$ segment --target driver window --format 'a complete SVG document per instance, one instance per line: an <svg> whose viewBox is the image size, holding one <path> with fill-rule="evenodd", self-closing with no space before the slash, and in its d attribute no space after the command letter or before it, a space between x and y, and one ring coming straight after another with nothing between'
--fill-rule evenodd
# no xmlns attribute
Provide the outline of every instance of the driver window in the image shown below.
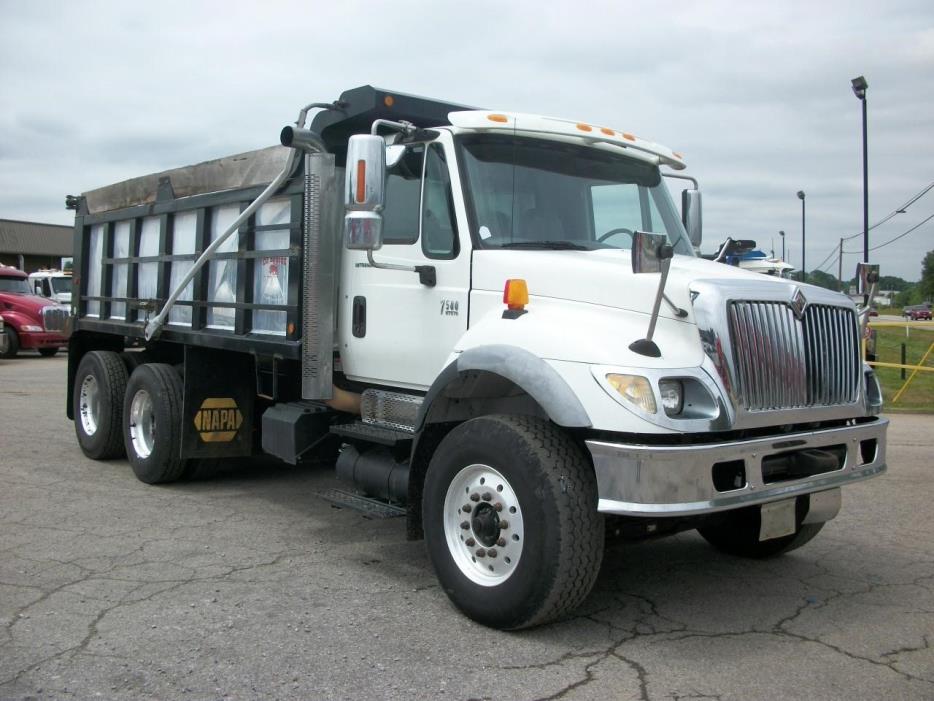
<svg viewBox="0 0 934 701"><path fill-rule="evenodd" d="M419 202L421 187L422 165L425 149L424 144L416 144L407 148L405 153L395 166L387 171L385 208L383 212L383 240L385 244L412 244L418 240L419 226Z"/></svg>
<svg viewBox="0 0 934 701"><path fill-rule="evenodd" d="M436 143L429 146L425 162L424 192L422 206L422 250L428 258L449 259L456 257L458 252L457 231L449 172L443 147Z"/></svg>

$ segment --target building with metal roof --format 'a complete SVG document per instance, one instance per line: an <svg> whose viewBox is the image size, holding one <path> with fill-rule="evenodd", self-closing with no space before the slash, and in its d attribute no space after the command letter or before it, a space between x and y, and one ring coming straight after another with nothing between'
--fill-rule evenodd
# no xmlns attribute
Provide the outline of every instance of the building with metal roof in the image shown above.
<svg viewBox="0 0 934 701"><path fill-rule="evenodd" d="M61 268L63 257L71 257L73 253L74 229L70 226L58 225L7 219L0 219L0 263L16 267L27 272L32 272L44 268Z"/></svg>

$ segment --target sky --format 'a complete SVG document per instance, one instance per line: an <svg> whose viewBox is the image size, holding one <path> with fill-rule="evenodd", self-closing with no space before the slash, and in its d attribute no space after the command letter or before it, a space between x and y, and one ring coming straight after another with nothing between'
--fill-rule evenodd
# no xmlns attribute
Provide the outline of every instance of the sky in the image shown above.
<svg viewBox="0 0 934 701"><path fill-rule="evenodd" d="M840 237L861 234L844 244L843 275L851 277L863 251L861 108L849 80L863 74L868 82L869 225L887 217L934 181L934 2L924 2L684 2L485 2L340 2L194 2L67 2L0 0L0 218L70 224L74 214L64 209L64 198L124 179L271 145L305 103L335 100L343 90L365 84L498 110L546 114L628 131L681 152L704 194L704 252L712 252L727 236L756 240L763 250L781 252L780 229L786 232L787 259L797 267L801 259L801 190L806 193L806 258L809 271L821 264L835 276ZM934 204L934 189L870 232L870 260L881 265L884 274L919 280L923 256L934 244Z"/></svg>

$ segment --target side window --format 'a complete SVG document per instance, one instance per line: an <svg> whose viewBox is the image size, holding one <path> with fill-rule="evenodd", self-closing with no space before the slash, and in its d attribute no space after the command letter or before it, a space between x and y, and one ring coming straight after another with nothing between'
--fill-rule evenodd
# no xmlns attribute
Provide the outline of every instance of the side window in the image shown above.
<svg viewBox="0 0 934 701"><path fill-rule="evenodd" d="M594 186L591 191L592 195L595 235L596 239L614 229L623 228L634 231L643 229L643 220L638 186L634 184L611 184Z"/></svg>
<svg viewBox="0 0 934 701"><path fill-rule="evenodd" d="M52 292L49 279L45 277L42 281L43 295L50 298L52 297Z"/></svg>
<svg viewBox="0 0 934 701"><path fill-rule="evenodd" d="M418 240L419 210L419 201L421 186L422 165L425 149L424 144L417 144L406 149L406 153L395 166L387 171L386 194L386 202L383 214L383 240L385 244L412 244Z"/></svg>
<svg viewBox="0 0 934 701"><path fill-rule="evenodd" d="M429 144L425 164L424 193L422 203L422 250L428 258L449 259L456 257L458 253L458 240L451 185L448 167L443 147L438 143Z"/></svg>

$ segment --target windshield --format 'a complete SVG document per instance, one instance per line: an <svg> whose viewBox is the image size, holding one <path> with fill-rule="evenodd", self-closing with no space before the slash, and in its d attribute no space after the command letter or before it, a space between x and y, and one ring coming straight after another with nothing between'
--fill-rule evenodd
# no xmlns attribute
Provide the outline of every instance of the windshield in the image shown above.
<svg viewBox="0 0 934 701"><path fill-rule="evenodd" d="M6 292L26 294L31 294L26 278L14 277L0 277L0 292Z"/></svg>
<svg viewBox="0 0 934 701"><path fill-rule="evenodd" d="M57 294L67 293L71 293L71 278L67 277L51 277L51 284L53 292Z"/></svg>
<svg viewBox="0 0 934 701"><path fill-rule="evenodd" d="M459 141L469 185L477 236L482 248L530 248L592 250L600 248L631 249L634 230L666 234L676 253L694 256L693 250L657 167L639 160L593 148L538 139L491 134L463 136Z"/></svg>

